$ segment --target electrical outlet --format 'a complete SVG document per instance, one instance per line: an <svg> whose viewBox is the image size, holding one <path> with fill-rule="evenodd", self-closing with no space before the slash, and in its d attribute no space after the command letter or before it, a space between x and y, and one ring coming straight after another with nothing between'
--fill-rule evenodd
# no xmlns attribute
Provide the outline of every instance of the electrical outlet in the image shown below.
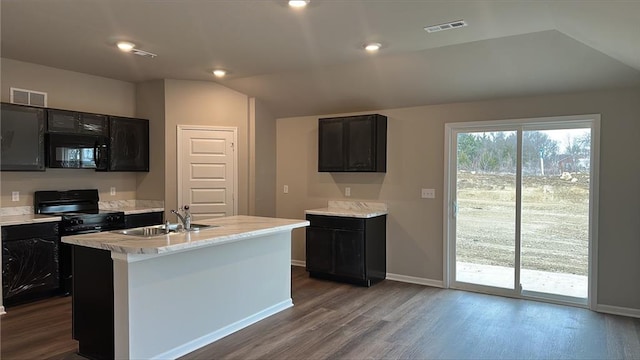
<svg viewBox="0 0 640 360"><path fill-rule="evenodd" d="M424 189L424 187L421 191L421 197L424 198L435 198L435 189Z"/></svg>
<svg viewBox="0 0 640 360"><path fill-rule="evenodd" d="M12 201L15 202L19 201L19 191L13 191L12 194Z"/></svg>
<svg viewBox="0 0 640 360"><path fill-rule="evenodd" d="M110 195L112 196L116 195L116 187L111 187L110 190Z"/></svg>
<svg viewBox="0 0 640 360"><path fill-rule="evenodd" d="M345 187L345 195L346 197L350 197L351 195L351 188L349 187Z"/></svg>
<svg viewBox="0 0 640 360"><path fill-rule="evenodd" d="M288 185L284 185L283 189L283 193L287 194L289 193L289 189Z"/></svg>

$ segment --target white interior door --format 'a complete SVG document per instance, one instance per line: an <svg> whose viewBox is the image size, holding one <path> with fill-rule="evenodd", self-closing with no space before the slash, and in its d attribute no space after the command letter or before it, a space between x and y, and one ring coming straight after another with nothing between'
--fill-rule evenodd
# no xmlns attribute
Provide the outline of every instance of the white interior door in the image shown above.
<svg viewBox="0 0 640 360"><path fill-rule="evenodd" d="M204 127L178 126L178 165L178 203L179 207L189 204L194 220L234 215L238 212L235 199L237 176L237 157L235 151L237 132L236 128Z"/></svg>

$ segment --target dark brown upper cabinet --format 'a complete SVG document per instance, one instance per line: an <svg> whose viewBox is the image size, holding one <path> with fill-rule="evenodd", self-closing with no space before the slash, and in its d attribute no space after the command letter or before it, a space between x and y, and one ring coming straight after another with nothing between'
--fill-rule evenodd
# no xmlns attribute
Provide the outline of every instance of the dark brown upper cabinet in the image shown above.
<svg viewBox="0 0 640 360"><path fill-rule="evenodd" d="M141 119L118 117L111 116L109 120L110 138L109 171L138 171L149 172L149 121L145 119Z"/></svg>
<svg viewBox="0 0 640 360"><path fill-rule="evenodd" d="M45 131L45 109L41 108L5 103L1 103L0 128L0 171L45 171L44 135Z"/></svg>
<svg viewBox="0 0 640 360"><path fill-rule="evenodd" d="M332 118L319 118L319 131L318 172L386 172L387 117L379 114L364 115Z"/></svg>
<svg viewBox="0 0 640 360"><path fill-rule="evenodd" d="M108 136L108 117L104 115L57 109L48 109L48 122L47 133L60 133L99 136Z"/></svg>

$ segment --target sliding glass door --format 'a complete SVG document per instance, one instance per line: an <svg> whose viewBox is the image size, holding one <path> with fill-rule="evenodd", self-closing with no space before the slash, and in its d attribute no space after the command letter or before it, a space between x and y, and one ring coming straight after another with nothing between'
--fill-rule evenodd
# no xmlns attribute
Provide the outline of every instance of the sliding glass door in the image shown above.
<svg viewBox="0 0 640 360"><path fill-rule="evenodd" d="M523 131L522 213L521 222L521 272L520 281L523 291L542 293L584 299L588 298L589 213L591 169L590 151L591 147L591 137L590 128L571 128L569 129L537 130Z"/></svg>
<svg viewBox="0 0 640 360"><path fill-rule="evenodd" d="M586 305L589 297L589 267L592 221L593 185L598 179L594 179L593 136L599 125L599 119L571 117L541 121L537 119L529 121L447 124L447 206L446 243L448 266L446 270L451 287L511 296L539 298L568 303Z"/></svg>
<svg viewBox="0 0 640 360"><path fill-rule="evenodd" d="M456 188L457 206L455 249L456 259L456 280L462 282L514 290L515 272L515 254L516 166L516 131L481 131L461 132L457 134Z"/></svg>

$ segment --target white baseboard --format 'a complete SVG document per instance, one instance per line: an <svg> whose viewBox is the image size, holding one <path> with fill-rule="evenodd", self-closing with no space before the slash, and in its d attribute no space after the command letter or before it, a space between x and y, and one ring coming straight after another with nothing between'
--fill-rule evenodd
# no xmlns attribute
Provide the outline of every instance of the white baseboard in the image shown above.
<svg viewBox="0 0 640 360"><path fill-rule="evenodd" d="M257 322L293 306L292 298L288 299L250 316L196 339L175 348L153 357L155 359L175 359L194 351L202 347L212 343L224 337L251 325Z"/></svg>
<svg viewBox="0 0 640 360"><path fill-rule="evenodd" d="M424 285L434 287L444 288L444 284L443 281L428 279L396 274L388 273L386 275L386 279L394 281ZM291 266L306 267L306 262L304 261L291 259Z"/></svg>
<svg viewBox="0 0 640 360"><path fill-rule="evenodd" d="M293 260L292 258L291 263L292 266L302 267L306 267L306 261L297 260Z"/></svg>
<svg viewBox="0 0 640 360"><path fill-rule="evenodd" d="M613 306L607 305L597 304L595 310L599 312L611 314L631 317L640 318L640 309L629 308Z"/></svg>
<svg viewBox="0 0 640 360"><path fill-rule="evenodd" d="M391 273L387 273L386 278L388 280L390 280L402 282L422 285L434 287L444 288L444 284L443 281L417 277L395 274Z"/></svg>

